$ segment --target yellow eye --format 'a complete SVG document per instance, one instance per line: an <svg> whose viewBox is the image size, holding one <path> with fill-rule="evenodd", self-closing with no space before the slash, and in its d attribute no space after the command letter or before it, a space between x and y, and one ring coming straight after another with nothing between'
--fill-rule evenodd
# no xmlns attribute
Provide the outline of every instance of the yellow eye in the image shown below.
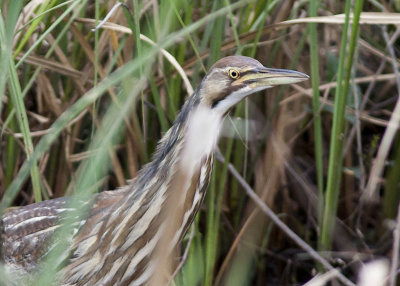
<svg viewBox="0 0 400 286"><path fill-rule="evenodd" d="M229 73L229 76L233 79L238 79L240 76L240 74L238 70L234 69L230 69L228 73Z"/></svg>

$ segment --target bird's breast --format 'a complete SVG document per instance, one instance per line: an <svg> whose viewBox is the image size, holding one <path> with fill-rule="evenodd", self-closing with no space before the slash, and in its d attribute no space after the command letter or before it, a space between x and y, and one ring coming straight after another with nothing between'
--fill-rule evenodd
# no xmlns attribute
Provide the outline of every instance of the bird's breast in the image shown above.
<svg viewBox="0 0 400 286"><path fill-rule="evenodd" d="M184 137L183 148L180 162L181 168L187 172L189 177L193 175L199 168L206 158L210 156L213 152L217 143L221 127L222 120L221 115L208 107L200 105L197 109L193 111L186 124Z"/></svg>

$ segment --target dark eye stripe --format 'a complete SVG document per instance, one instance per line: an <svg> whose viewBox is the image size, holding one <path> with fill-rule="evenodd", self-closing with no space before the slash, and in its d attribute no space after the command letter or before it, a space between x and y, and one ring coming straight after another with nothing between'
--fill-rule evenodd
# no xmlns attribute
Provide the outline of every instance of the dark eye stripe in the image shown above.
<svg viewBox="0 0 400 286"><path fill-rule="evenodd" d="M237 86L230 86L227 88L216 97L212 100L211 104L211 108L215 108L218 104L219 102L223 100L232 93L241 88L243 87L239 85Z"/></svg>
<svg viewBox="0 0 400 286"><path fill-rule="evenodd" d="M211 108L213 108L223 99L221 98L219 99L215 99L212 101Z"/></svg>

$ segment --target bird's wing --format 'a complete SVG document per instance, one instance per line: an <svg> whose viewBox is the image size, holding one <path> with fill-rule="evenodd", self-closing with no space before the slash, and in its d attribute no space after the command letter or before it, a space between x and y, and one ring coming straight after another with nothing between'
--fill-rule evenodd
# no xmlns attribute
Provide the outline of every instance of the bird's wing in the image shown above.
<svg viewBox="0 0 400 286"><path fill-rule="evenodd" d="M43 245L45 245L57 227L57 223L60 217L65 210L66 202L65 197L51 200L25 206L13 211L5 213L1 220L0 247L0 259L7 265L11 265L16 268L21 268L27 271L33 270L39 257L40 257L43 251Z"/></svg>
<svg viewBox="0 0 400 286"><path fill-rule="evenodd" d="M68 203L68 198L64 197L33 204L19 208L4 214L0 221L0 262L4 263L15 270L22 270L25 272L30 272L35 269L43 256L49 250L50 240L54 231L62 225L60 221L67 212L73 210ZM95 196L94 203L90 211L91 214L100 212L120 199L123 196L122 191L109 191L103 192ZM76 234L82 224L78 222L77 228L74 232ZM88 203L87 201L81 203Z"/></svg>

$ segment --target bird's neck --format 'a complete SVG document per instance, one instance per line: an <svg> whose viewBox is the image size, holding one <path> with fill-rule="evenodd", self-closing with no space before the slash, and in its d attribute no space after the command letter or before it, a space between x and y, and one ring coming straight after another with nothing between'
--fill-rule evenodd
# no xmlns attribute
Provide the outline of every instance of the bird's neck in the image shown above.
<svg viewBox="0 0 400 286"><path fill-rule="evenodd" d="M135 219L134 233L130 233L126 240L131 244L131 248L135 248L134 239L141 235L147 242L149 246L149 259L158 262L150 264L154 266L153 272L161 275L152 275L153 285L161 285L165 284L164 278L173 270L173 262L178 254L180 242L194 219L204 198L211 174L213 162L213 152L217 143L222 118L201 102L199 98L193 97L188 100L182 109L174 124L161 141L153 160L143 171L134 182L130 200L127 204L129 210L126 216L143 217L143 223L150 224L144 228L137 226L142 223L142 219ZM134 212L140 207L140 214ZM147 230L139 234L140 229ZM165 265L170 265L169 269L165 269ZM133 228L133 224L128 229Z"/></svg>
<svg viewBox="0 0 400 286"><path fill-rule="evenodd" d="M107 253L109 261L114 261L110 265L116 265L123 262L126 271L113 273L109 278L118 281L147 281L150 277L154 277L153 285L160 285L167 284L162 280L167 275L153 276L154 273L170 273L173 268L158 270L168 264L172 266L171 259L175 257L180 241L188 229L201 205L212 169L213 151L216 145L222 118L201 103L199 93L195 93L185 104L173 125L160 142L152 161L143 168L135 180L122 191L127 195L112 207L113 216L106 217L88 230L88 234L83 235L75 240L74 253L75 258L71 260L71 264L66 269L72 282L83 277L87 278L88 283L98 283L95 273L87 273L92 270L87 265L94 263L100 268L105 267L104 261L96 261L96 252L90 253L91 249L87 244L91 241L90 237L96 237L95 243L103 252ZM96 228L105 229L101 237L93 236ZM89 261L84 261L82 257L94 257ZM121 257L127 258L121 261Z"/></svg>
<svg viewBox="0 0 400 286"><path fill-rule="evenodd" d="M171 205L175 209L182 208L181 217L175 219L182 220L182 228L178 232L182 236L197 212L208 184L213 162L213 152L217 143L223 117L200 101L199 91L186 102L173 125L160 142L152 162L146 165L133 183L133 189L130 196L132 200L129 204L134 204L141 196L154 203L148 205L149 209L159 212L153 201L163 200L158 206L164 213Z"/></svg>
<svg viewBox="0 0 400 286"><path fill-rule="evenodd" d="M200 96L200 92L195 92L186 102L173 125L160 141L156 151L151 162L144 167L133 182L135 190L132 190L131 195L134 200L144 192L150 191L155 188L150 187L158 177L164 181L174 177L173 173L181 170L188 174L193 174L195 170L200 168L205 158L213 154L217 142L223 117L202 102Z"/></svg>

